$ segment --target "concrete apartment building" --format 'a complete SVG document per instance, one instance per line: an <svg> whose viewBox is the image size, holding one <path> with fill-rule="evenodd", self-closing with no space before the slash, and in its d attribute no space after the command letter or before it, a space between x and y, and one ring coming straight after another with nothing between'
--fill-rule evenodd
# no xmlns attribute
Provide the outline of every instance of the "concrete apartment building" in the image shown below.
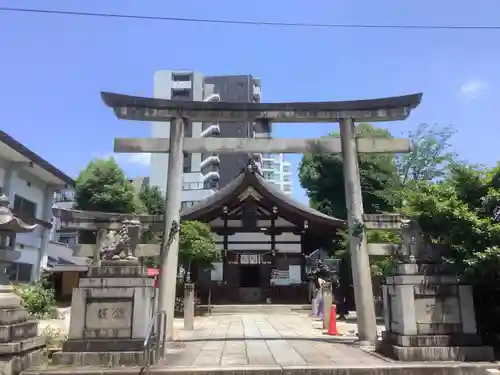
<svg viewBox="0 0 500 375"><path fill-rule="evenodd" d="M262 170L264 178L269 182L274 184L287 195L292 195L292 180L291 163L285 160L285 154L264 154L262 157Z"/></svg>
<svg viewBox="0 0 500 375"><path fill-rule="evenodd" d="M54 240L55 229L52 225L52 208L56 195L61 192L74 187L75 181L67 175L4 132L0 130L0 191L9 198L11 210L26 223L38 225L34 232L16 235L16 249L21 253L21 257L12 264L8 271L12 282L29 282L39 278L42 269L63 259L70 261L74 252L65 244Z"/></svg>
<svg viewBox="0 0 500 375"><path fill-rule="evenodd" d="M232 102L260 102L260 80L249 75L205 76L195 72L167 71L157 71L154 78L154 97L166 99L195 101L212 100ZM184 167L182 201L182 208L186 208L206 198L228 183L240 173L242 167L246 165L249 155L243 154L220 155L216 154L197 154L185 155ZM190 124L186 130L186 137L227 137L236 138L271 137L271 126L249 123L205 123L195 122ZM150 185L159 186L162 191L166 189L168 161L168 154L152 154L150 168ZM169 138L169 124L155 121L152 125L152 137L159 138Z"/></svg>

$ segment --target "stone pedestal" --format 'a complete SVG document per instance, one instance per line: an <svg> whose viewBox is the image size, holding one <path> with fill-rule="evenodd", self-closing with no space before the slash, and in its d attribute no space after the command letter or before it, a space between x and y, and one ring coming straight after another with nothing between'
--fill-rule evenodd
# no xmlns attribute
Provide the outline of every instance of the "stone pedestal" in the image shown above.
<svg viewBox="0 0 500 375"><path fill-rule="evenodd" d="M184 286L184 329L189 330L194 330L195 301L195 293L194 284L186 283Z"/></svg>
<svg viewBox="0 0 500 375"><path fill-rule="evenodd" d="M145 365L144 342L152 316L153 300L153 280L148 277L147 268L139 266L137 262L117 261L103 261L101 266L90 267L87 276L79 280L78 287L74 289L72 299L71 317L68 341L64 344L61 352L53 354L53 365L84 366L126 366ZM152 345L152 352L156 348Z"/></svg>
<svg viewBox="0 0 500 375"><path fill-rule="evenodd" d="M14 293L12 286L8 285L8 281L5 272L5 268L13 261L20 257L20 253L16 251L4 249L0 251L0 315L0 373L7 375L15 375L30 367L39 365L41 361L45 347L45 337L37 336L38 328L38 324L37 320L29 316L27 311L21 307L21 298Z"/></svg>
<svg viewBox="0 0 500 375"><path fill-rule="evenodd" d="M323 303L323 329L328 329L329 324L331 316L331 309L333 302L333 297L331 287L331 283L329 282L325 282L321 287L320 293L321 292L322 293Z"/></svg>
<svg viewBox="0 0 500 375"><path fill-rule="evenodd" d="M428 272L424 275L421 271L425 265L409 264L402 264L397 267L396 275L387 278L387 282L383 289L386 331L377 349L383 354L402 361L486 361L493 360L493 349L483 345L477 334L472 292L471 286L459 284L455 276L440 275L436 272Z"/></svg>

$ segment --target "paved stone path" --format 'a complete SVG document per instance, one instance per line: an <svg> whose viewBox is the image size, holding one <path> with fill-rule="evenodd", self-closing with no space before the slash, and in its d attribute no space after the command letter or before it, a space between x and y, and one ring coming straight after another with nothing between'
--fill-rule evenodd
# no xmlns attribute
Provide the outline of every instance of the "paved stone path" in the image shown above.
<svg viewBox="0 0 500 375"><path fill-rule="evenodd" d="M167 367L226 367L249 366L296 366L329 365L345 366L354 365L378 365L389 364L385 360L352 345L354 338L325 336L319 328L320 323L314 321L305 314L276 314L245 314L225 315L197 318L194 331L184 331L176 324L175 344L174 349L170 349L166 359Z"/></svg>

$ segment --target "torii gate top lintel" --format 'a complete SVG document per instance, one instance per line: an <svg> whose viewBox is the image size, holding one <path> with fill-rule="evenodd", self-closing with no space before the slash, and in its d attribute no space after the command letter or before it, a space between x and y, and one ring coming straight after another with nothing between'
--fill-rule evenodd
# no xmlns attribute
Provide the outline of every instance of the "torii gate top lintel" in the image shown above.
<svg viewBox="0 0 500 375"><path fill-rule="evenodd" d="M181 101L133 96L106 92L102 92L101 97L106 105L115 109L117 117L123 119L149 121L169 121L174 118L181 117L194 121L211 121L222 122L268 120L274 122L336 122L342 119L349 118L355 121L387 121L402 120L408 117L411 111L421 103L422 93L393 97L363 100L318 102L249 103L235 103L215 101Z"/></svg>

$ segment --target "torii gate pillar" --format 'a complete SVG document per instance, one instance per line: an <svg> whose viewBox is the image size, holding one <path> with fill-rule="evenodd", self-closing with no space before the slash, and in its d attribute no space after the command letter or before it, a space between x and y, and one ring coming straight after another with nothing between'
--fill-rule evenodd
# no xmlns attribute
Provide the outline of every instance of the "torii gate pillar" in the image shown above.
<svg viewBox="0 0 500 375"><path fill-rule="evenodd" d="M181 199L183 168L183 147L185 131L185 123L182 117L174 118L170 123L170 150L168 166L165 206L165 214L163 240L164 245L169 239L169 235L175 221L180 224ZM168 341L172 340L173 330L173 316L168 316L174 313L175 309L176 286L178 267L179 239L179 233L172 233L171 242L170 246L162 246L162 251L160 255L160 263L158 307L158 311L166 311L167 315L166 322L166 326L161 329L164 338Z"/></svg>
<svg viewBox="0 0 500 375"><path fill-rule="evenodd" d="M352 119L339 120L342 150L345 195L347 210L349 241L349 247L353 279L357 320L360 344L373 344L377 338L376 318L375 314L373 292L368 249L363 223L363 206L358 156L355 135L355 125Z"/></svg>

